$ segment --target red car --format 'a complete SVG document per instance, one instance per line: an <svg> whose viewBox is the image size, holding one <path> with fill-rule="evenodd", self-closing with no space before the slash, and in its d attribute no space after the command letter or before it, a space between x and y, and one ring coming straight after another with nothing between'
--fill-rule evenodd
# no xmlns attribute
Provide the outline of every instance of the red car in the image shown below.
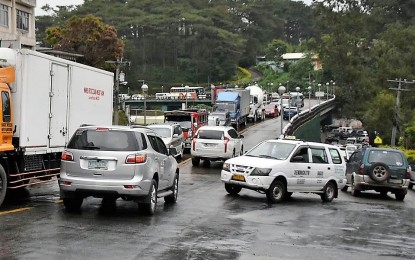
<svg viewBox="0 0 415 260"><path fill-rule="evenodd" d="M278 108L278 104L276 103L271 103L266 105L265 106L265 113L266 117L270 117L274 118L280 115L280 112Z"/></svg>

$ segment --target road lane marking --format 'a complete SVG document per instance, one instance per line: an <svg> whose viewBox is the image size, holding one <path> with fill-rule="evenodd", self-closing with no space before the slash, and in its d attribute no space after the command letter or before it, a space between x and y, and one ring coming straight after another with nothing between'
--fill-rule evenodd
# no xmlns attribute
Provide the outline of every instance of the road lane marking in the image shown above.
<svg viewBox="0 0 415 260"><path fill-rule="evenodd" d="M32 209L32 207L28 207L24 208L21 208L13 210L0 212L0 215L4 215L14 213L16 213Z"/></svg>

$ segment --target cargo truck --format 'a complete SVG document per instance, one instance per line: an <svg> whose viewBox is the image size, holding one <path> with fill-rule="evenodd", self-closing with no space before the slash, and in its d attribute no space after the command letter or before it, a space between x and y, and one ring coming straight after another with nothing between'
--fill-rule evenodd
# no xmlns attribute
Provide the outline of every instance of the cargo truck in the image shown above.
<svg viewBox="0 0 415 260"><path fill-rule="evenodd" d="M227 89L219 92L214 106L214 110L216 113L221 112L225 114L228 112L231 120L231 124L235 129L239 129L240 125L245 125L249 114L250 107L249 106L250 98L250 94L249 90L241 89Z"/></svg>
<svg viewBox="0 0 415 260"><path fill-rule="evenodd" d="M105 71L27 49L16 50L7 48L0 48L0 85L2 108L0 116L1 124L0 141L0 207L3 202L7 191L11 189L18 189L38 184L54 181L59 177L61 153L69 139L79 126L85 124L112 125L113 95L113 73Z"/></svg>
<svg viewBox="0 0 415 260"><path fill-rule="evenodd" d="M250 91L250 112L247 118L255 122L258 120L265 120L265 110L264 93L262 89L257 85L252 85L245 88Z"/></svg>

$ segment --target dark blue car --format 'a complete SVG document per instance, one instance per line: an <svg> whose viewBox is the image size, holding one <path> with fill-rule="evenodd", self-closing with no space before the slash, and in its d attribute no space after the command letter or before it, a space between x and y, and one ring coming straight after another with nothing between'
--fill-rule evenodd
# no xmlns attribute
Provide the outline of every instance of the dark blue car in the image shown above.
<svg viewBox="0 0 415 260"><path fill-rule="evenodd" d="M289 108L284 108L283 111L283 118L284 120L288 120L292 118L293 117L298 114L298 108L296 107L291 107Z"/></svg>

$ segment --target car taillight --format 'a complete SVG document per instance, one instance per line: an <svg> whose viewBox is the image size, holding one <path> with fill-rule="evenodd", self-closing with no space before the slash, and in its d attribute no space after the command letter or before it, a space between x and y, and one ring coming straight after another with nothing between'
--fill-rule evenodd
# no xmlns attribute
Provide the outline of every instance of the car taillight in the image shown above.
<svg viewBox="0 0 415 260"><path fill-rule="evenodd" d="M224 150L225 154L227 151L227 146L229 142L229 138L228 137L224 137L224 146L225 144Z"/></svg>
<svg viewBox="0 0 415 260"><path fill-rule="evenodd" d="M359 168L359 174L364 175L365 173L365 169L364 164L361 164Z"/></svg>
<svg viewBox="0 0 415 260"><path fill-rule="evenodd" d="M66 152L63 152L61 156L61 160L66 161L73 161L73 154L70 152L64 151Z"/></svg>
<svg viewBox="0 0 415 260"><path fill-rule="evenodd" d="M404 178L406 179L410 179L410 176L411 168L409 165L406 169L405 176Z"/></svg>
<svg viewBox="0 0 415 260"><path fill-rule="evenodd" d="M125 164L134 164L145 163L147 158L147 154L130 154L132 155L128 155L125 162L127 163Z"/></svg>

